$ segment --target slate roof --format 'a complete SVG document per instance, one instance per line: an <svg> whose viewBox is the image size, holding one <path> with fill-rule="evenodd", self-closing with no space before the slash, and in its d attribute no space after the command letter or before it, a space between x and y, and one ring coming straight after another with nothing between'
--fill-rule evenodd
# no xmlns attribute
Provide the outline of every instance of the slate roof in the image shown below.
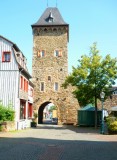
<svg viewBox="0 0 117 160"><path fill-rule="evenodd" d="M36 23L32 25L32 27L41 26L50 26L55 25L53 26L58 25L60 26L61 25L66 25L64 26L68 25L63 19L58 9L59 8L53 7L48 7L44 12L37 22Z"/></svg>

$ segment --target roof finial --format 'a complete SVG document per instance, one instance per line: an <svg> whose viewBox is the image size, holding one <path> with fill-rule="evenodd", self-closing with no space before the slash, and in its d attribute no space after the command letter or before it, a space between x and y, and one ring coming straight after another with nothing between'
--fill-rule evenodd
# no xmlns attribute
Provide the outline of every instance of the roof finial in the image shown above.
<svg viewBox="0 0 117 160"><path fill-rule="evenodd" d="M56 8L57 6L57 0L56 1Z"/></svg>
<svg viewBox="0 0 117 160"><path fill-rule="evenodd" d="M47 8L48 6L48 0L47 1Z"/></svg>

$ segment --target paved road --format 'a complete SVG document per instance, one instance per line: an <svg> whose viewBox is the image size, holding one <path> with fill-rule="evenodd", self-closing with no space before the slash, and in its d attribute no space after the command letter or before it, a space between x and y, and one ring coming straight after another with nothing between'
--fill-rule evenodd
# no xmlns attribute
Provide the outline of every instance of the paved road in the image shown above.
<svg viewBox="0 0 117 160"><path fill-rule="evenodd" d="M40 125L36 128L33 128L15 132L5 133L0 133L0 160L116 160L117 158L117 135L101 135L98 130L93 129L89 128L81 128L72 126L68 126L46 125Z"/></svg>

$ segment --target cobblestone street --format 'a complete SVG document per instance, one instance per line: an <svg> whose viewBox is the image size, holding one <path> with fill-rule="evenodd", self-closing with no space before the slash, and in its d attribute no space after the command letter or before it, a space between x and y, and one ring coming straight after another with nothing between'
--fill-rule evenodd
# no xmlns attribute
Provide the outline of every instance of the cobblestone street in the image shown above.
<svg viewBox="0 0 117 160"><path fill-rule="evenodd" d="M36 128L33 128L14 132L4 133L0 133L0 160L112 160L116 160L117 158L117 135L101 135L99 130L95 130L94 128L82 128L71 126L67 126L47 125L40 125Z"/></svg>

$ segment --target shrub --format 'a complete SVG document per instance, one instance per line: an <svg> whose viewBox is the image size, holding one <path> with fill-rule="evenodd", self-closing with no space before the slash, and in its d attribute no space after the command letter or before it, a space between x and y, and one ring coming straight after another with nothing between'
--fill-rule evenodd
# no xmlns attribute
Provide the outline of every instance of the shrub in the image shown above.
<svg viewBox="0 0 117 160"><path fill-rule="evenodd" d="M31 122L31 127L37 127L37 122L33 122L35 121Z"/></svg>
<svg viewBox="0 0 117 160"><path fill-rule="evenodd" d="M117 118L115 117L108 117L107 119L106 117L107 127L108 125L108 130L109 134L117 134Z"/></svg>
<svg viewBox="0 0 117 160"><path fill-rule="evenodd" d="M112 116L108 116L110 117L106 117L106 121L108 125L109 124L115 121L116 119L116 117Z"/></svg>
<svg viewBox="0 0 117 160"><path fill-rule="evenodd" d="M6 107L1 104L0 105L0 122L9 121L14 121L15 115L15 111L10 107L12 106L8 106Z"/></svg>
<svg viewBox="0 0 117 160"><path fill-rule="evenodd" d="M0 131L2 131L2 127L3 128L1 124L0 126Z"/></svg>

